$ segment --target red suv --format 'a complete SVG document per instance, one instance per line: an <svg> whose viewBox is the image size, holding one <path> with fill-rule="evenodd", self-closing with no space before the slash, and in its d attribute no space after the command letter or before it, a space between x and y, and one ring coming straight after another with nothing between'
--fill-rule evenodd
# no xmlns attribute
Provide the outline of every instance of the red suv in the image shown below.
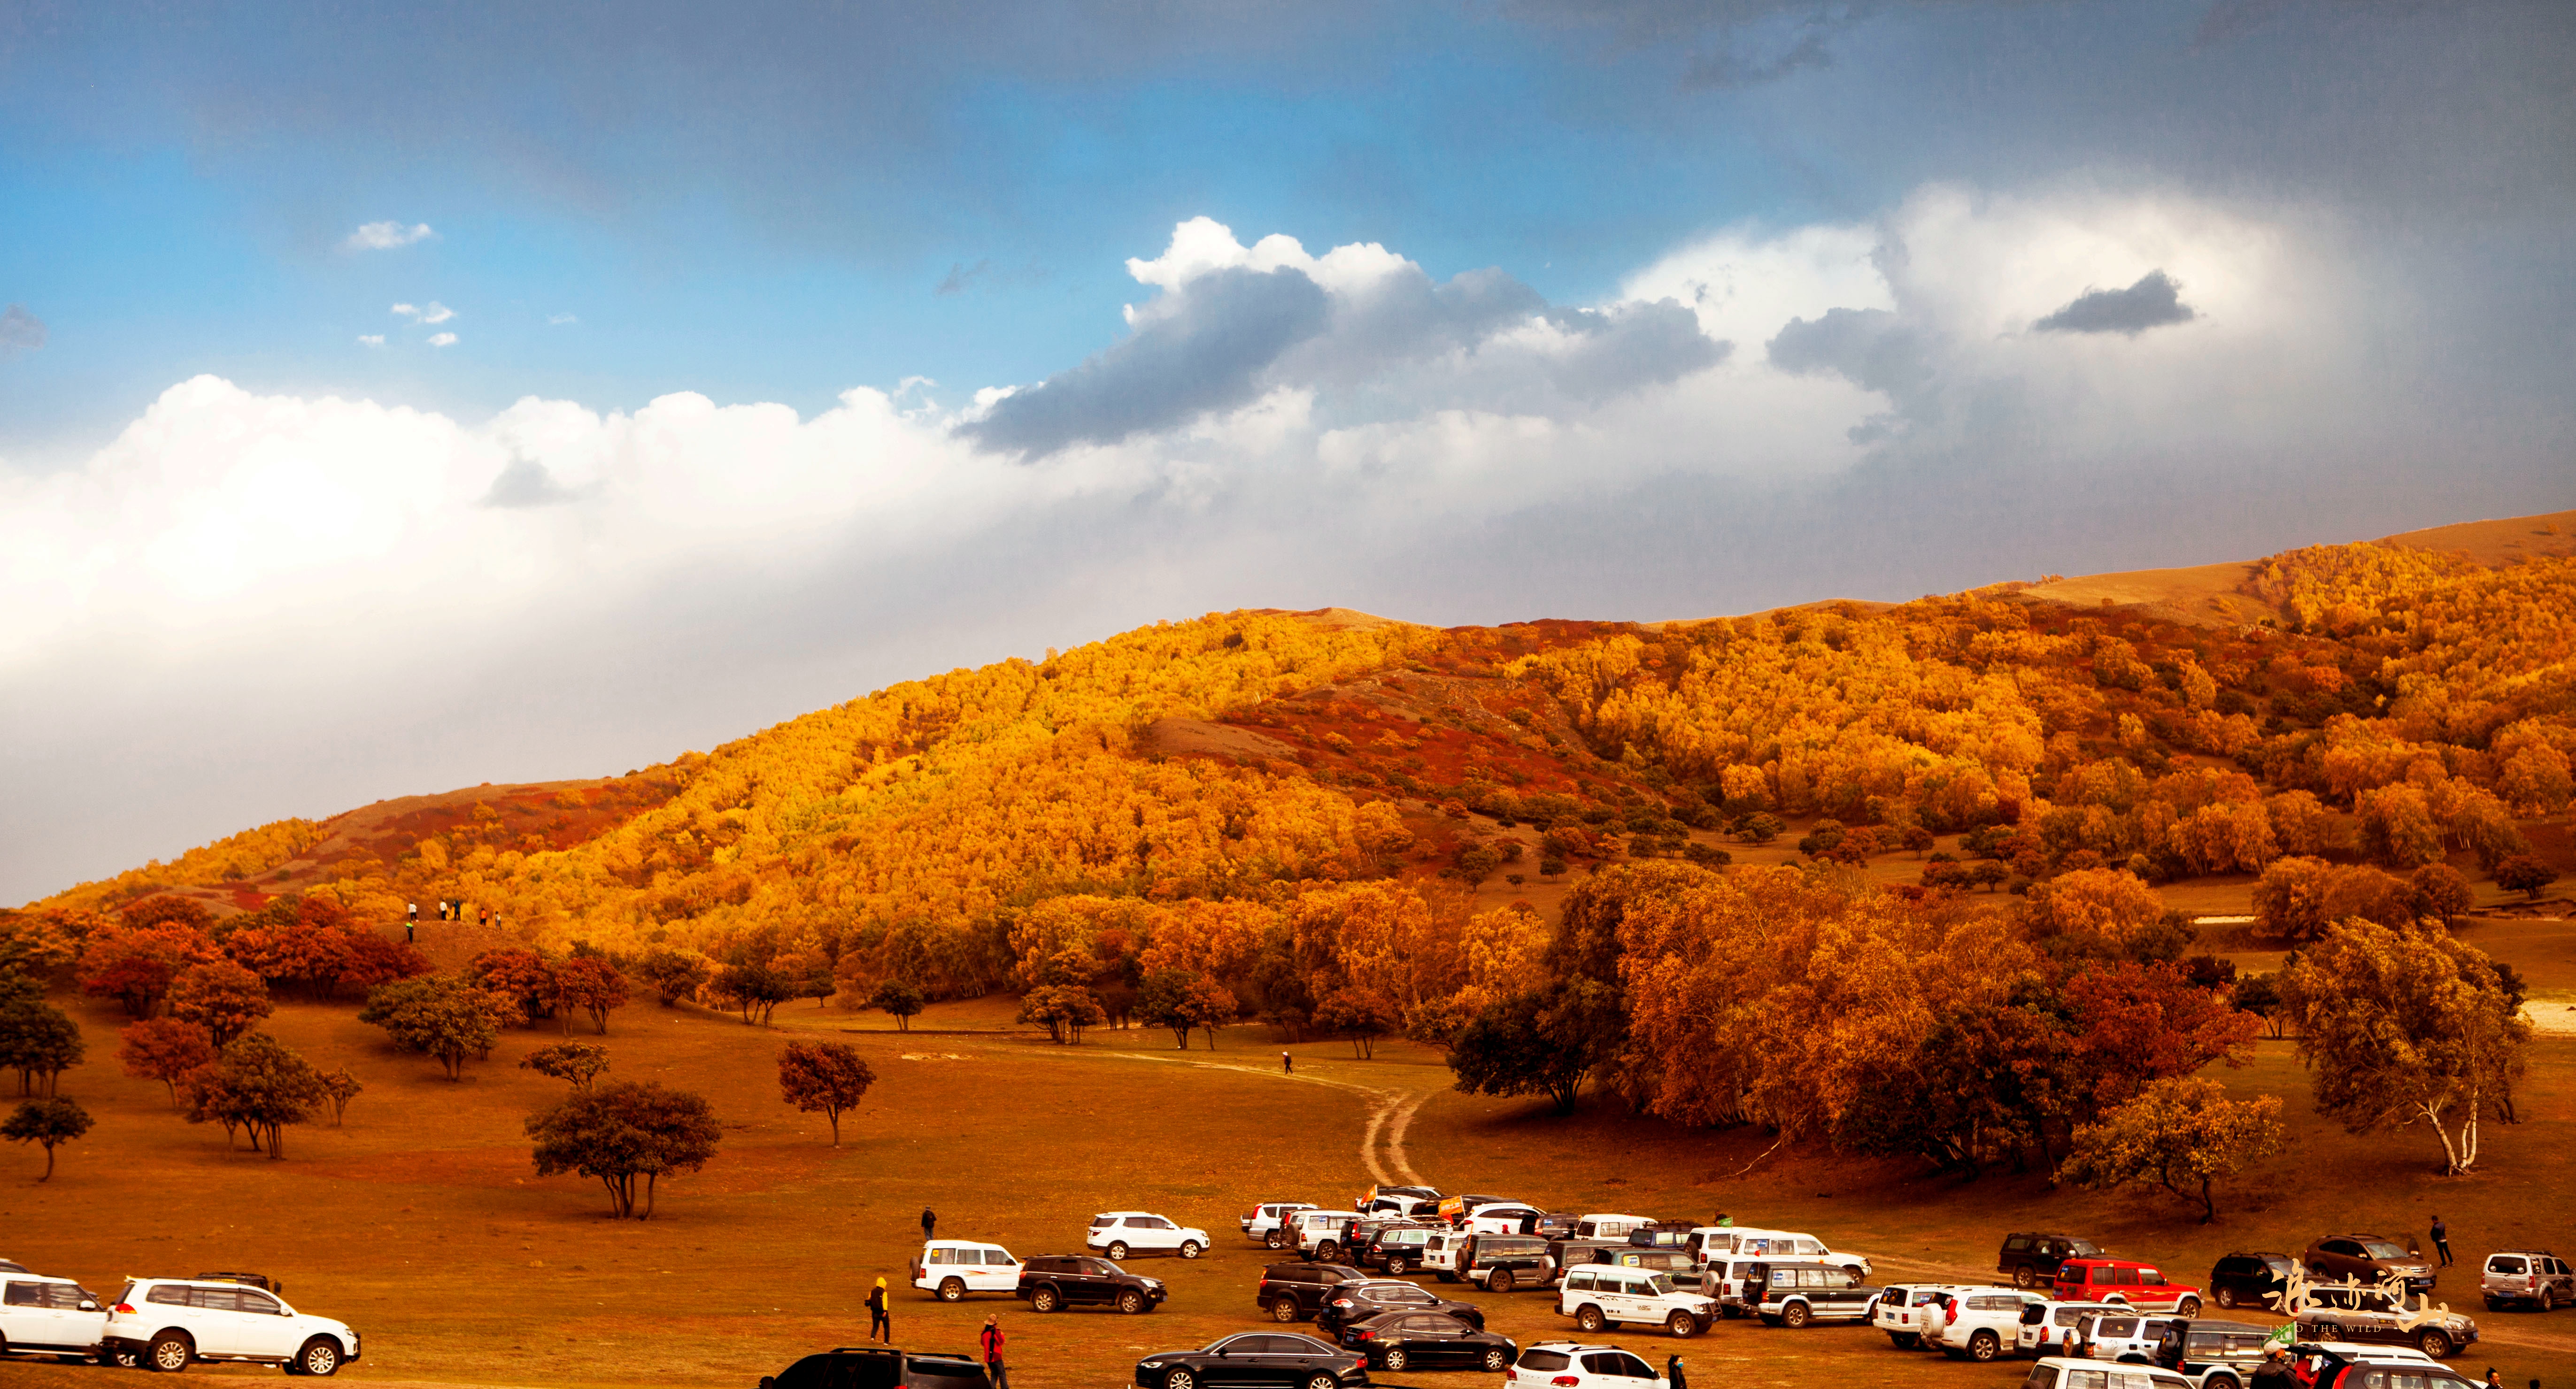
<svg viewBox="0 0 2576 1389"><path fill-rule="evenodd" d="M2168 1309L2182 1317L2198 1317L2203 1306L2198 1286L2170 1283L2156 1267L2133 1261L2107 1258L2075 1258L2065 1260L2056 1271L2055 1295L2060 1301L2121 1302L2140 1309Z"/></svg>

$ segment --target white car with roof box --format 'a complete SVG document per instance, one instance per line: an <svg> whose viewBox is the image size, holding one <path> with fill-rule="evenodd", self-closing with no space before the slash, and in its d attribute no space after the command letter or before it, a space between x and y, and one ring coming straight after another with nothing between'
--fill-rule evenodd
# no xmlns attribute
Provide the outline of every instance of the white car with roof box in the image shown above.
<svg viewBox="0 0 2576 1389"><path fill-rule="evenodd" d="M1567 1342L1539 1342L1522 1350L1513 1368L1505 1376L1506 1389L1669 1389L1666 1379L1637 1355L1618 1346Z"/></svg>
<svg viewBox="0 0 2576 1389"><path fill-rule="evenodd" d="M2030 1357L2073 1356L2081 1342L2082 1320L2091 1314L2132 1311L2123 1303L2043 1300L2025 1307L2016 1338L2017 1353Z"/></svg>
<svg viewBox="0 0 2576 1389"><path fill-rule="evenodd" d="M982 1241L934 1240L926 1243L914 1264L912 1286L932 1292L942 1301L957 1302L969 1293L986 1292L1016 1295L1023 1265L1000 1246Z"/></svg>
<svg viewBox="0 0 2576 1389"><path fill-rule="evenodd" d="M106 1312L96 1297L73 1280L12 1270L5 1274L5 1285L0 1285L0 1356L52 1356L83 1360L98 1352L104 1336Z"/></svg>
<svg viewBox="0 0 2576 1389"><path fill-rule="evenodd" d="M1466 1217L1461 1228L1470 1233L1521 1234L1524 1223L1546 1213L1537 1207L1521 1202L1501 1202L1478 1207Z"/></svg>
<svg viewBox="0 0 2576 1389"><path fill-rule="evenodd" d="M1296 1202L1271 1202L1255 1206L1238 1221L1245 1236L1261 1241L1266 1248L1279 1249L1288 1245L1287 1221L1296 1212L1317 1209L1312 1203Z"/></svg>
<svg viewBox="0 0 2576 1389"><path fill-rule="evenodd" d="M1716 1317L1716 1303L1708 1297L1677 1288L1665 1274L1652 1270L1588 1264L1566 1270L1560 1282L1558 1309L1587 1334L1597 1334L1613 1324L1661 1324L1672 1335L1685 1338L1707 1329Z"/></svg>
<svg viewBox="0 0 2576 1389"><path fill-rule="evenodd" d="M301 1313L268 1290L227 1281L144 1278L127 1282L109 1306L101 1343L105 1353L134 1353L147 1369L172 1373L198 1362L241 1362L278 1364L297 1374L327 1376L361 1357L360 1336L344 1322Z"/></svg>
<svg viewBox="0 0 2576 1389"><path fill-rule="evenodd" d="M1987 1362L2016 1353L2024 1309L2045 1302L2044 1294L2000 1287L1960 1289L1951 1298L1926 1340L1950 1357Z"/></svg>
<svg viewBox="0 0 2576 1389"><path fill-rule="evenodd" d="M1135 1253L1173 1253L1184 1259L1196 1259L1210 1244L1206 1230L1182 1226L1155 1213L1136 1211L1121 1211L1095 1214L1086 1237L1086 1246L1117 1262Z"/></svg>

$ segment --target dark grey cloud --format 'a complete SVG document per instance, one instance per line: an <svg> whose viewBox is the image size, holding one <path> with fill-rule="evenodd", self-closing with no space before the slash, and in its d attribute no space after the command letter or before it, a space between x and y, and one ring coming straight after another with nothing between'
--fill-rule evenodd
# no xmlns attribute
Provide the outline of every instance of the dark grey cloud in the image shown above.
<svg viewBox="0 0 2576 1389"><path fill-rule="evenodd" d="M1620 305L1604 310L1557 310L1547 315L1551 323L1579 339L1573 350L1542 358L1549 381L1563 395L1585 404L1597 404L1653 386L1668 385L1684 376L1719 364L1729 356L1733 344L1705 336L1693 311L1672 298L1649 303Z"/></svg>
<svg viewBox="0 0 2576 1389"><path fill-rule="evenodd" d="M2152 271L2124 290L2090 290L2053 313L2033 323L2034 330L2046 332L2117 333L2133 336L2152 328L2188 322L2198 315L2180 300L2180 286L2161 269Z"/></svg>
<svg viewBox="0 0 2576 1389"><path fill-rule="evenodd" d="M44 348L49 336L48 327L20 304L12 303L0 315L0 360L6 360L23 352L30 352Z"/></svg>
<svg viewBox="0 0 2576 1389"><path fill-rule="evenodd" d="M497 477L488 492L477 504L482 507L501 509L529 509L562 504L578 500L584 492L562 487L543 464L525 457L514 457Z"/></svg>
<svg viewBox="0 0 2576 1389"><path fill-rule="evenodd" d="M1261 374L1291 345L1322 330L1330 307L1324 290L1301 271L1285 267L1265 272L1236 267L1211 272L1190 281L1181 292L1157 300L1133 336L1065 373L1003 399L962 431L990 451L1021 453L1034 459L1079 444L1104 444L1183 423L1203 414L1247 404L1262 392Z"/></svg>

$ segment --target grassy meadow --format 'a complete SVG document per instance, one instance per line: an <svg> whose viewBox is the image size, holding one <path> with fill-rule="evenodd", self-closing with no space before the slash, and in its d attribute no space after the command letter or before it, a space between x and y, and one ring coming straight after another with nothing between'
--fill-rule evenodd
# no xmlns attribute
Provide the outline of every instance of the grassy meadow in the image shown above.
<svg viewBox="0 0 2576 1389"><path fill-rule="evenodd" d="M902 1345L964 1350L987 1313L1003 1315L1022 1385L1120 1385L1140 1352L1194 1344L1259 1324L1249 1294L1266 1255L1236 1233L1237 1214L1258 1199L1345 1200L1381 1171L1455 1189L1521 1194L1563 1209L1632 1211L1804 1228L1878 1259L1881 1279L1983 1277L2007 1229L2049 1227L2086 1233L2194 1282L2229 1248L2294 1250L2329 1229L2420 1233L2436 1210L2448 1217L2462 1266L2442 1287L2489 1335L2454 1364L2476 1377L2494 1363L2511 1383L2576 1384L2576 1315L2489 1314L2475 1304L2473 1262L2492 1247L2576 1246L2575 1037L2538 1041L2521 1126L2489 1126L2477 1176L2443 1180L2429 1135L2352 1138L2311 1114L2291 1043L2264 1041L2251 1068L2218 1072L2237 1090L2287 1097L2296 1151L2231 1186L2215 1226L2160 1194L2052 1192L2041 1177L1997 1171L1969 1184L1906 1167L1771 1151L1766 1136L1633 1119L1600 1099L1561 1119L1539 1102L1456 1095L1437 1052L1393 1041L1363 1063L1346 1043L1300 1043L1296 1077L1280 1075L1276 1037L1249 1026L1175 1052L1168 1031L1091 1032L1080 1047L1058 1047L1012 1024L1006 999L936 1006L905 1035L881 1015L793 1005L766 1031L724 1014L635 1004L612 1019L612 1073L706 1092L726 1127L723 1151L702 1174L665 1181L650 1222L611 1222L595 1182L534 1176L520 1122L564 1089L514 1064L557 1033L517 1029L459 1084L354 1020L355 1005L283 1004L270 1029L323 1068L345 1062L366 1084L343 1126L290 1130L283 1162L227 1147L220 1128L184 1124L159 1086L118 1072L114 1009L65 999L89 1031L90 1059L63 1084L99 1121L40 1186L41 1154L19 1147L0 1155L0 1253L111 1294L124 1276L243 1269L272 1273L299 1308L352 1322L367 1340L360 1380L502 1385L750 1385L810 1349L862 1340L866 1289L888 1277ZM1077 1250L1091 1211L1145 1207L1211 1231L1211 1257L1134 1261L1173 1286L1172 1303L1147 1318L1084 1311L1038 1317L1006 1297L945 1306L902 1284L925 1204L939 1211L941 1234L997 1240L1021 1256ZM2022 1371L1901 1352L1859 1327L1792 1332L1728 1321L1704 1340L1620 1333L1650 1359L1681 1349L1700 1384L2010 1385ZM785 1040L818 1035L854 1041L881 1078L834 1148L823 1120L780 1103L773 1058ZM2576 989L2576 938L2562 921L2473 926L2471 939L2524 966L2536 989ZM1465 1293L1521 1343L1572 1334L1548 1295ZM143 1372L10 1364L8 1382L51 1387ZM191 1374L274 1375L276 1370L199 1367Z"/></svg>

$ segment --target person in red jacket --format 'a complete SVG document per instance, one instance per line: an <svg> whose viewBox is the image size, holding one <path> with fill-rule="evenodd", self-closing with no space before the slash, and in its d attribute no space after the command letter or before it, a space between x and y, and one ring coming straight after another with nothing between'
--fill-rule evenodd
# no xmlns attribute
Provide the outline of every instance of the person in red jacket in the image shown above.
<svg viewBox="0 0 2576 1389"><path fill-rule="evenodd" d="M979 1349L993 1389L1008 1389L1007 1376L1004 1359L1005 1335L999 1326L997 1316L988 1316L979 1336Z"/></svg>

